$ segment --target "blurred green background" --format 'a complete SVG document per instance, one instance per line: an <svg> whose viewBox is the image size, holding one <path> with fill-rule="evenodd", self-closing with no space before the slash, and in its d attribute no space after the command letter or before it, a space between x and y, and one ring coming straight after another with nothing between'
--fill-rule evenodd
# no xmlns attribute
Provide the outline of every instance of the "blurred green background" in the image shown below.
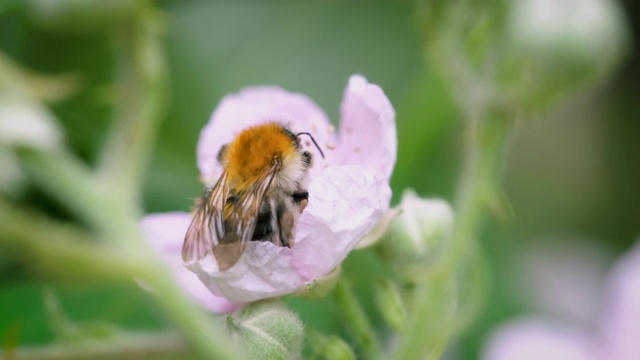
<svg viewBox="0 0 640 360"><path fill-rule="evenodd" d="M392 181L395 204L404 188L415 188L421 196L451 199L460 168L463 119L437 72L426 66L422 38L411 1L339 2L219 2L174 0L158 2L166 19L167 57L171 82L171 102L159 136L144 187L145 212L186 211L201 191L195 161L195 145L200 131L221 97L248 85L271 84L306 94L318 103L337 125L342 92L350 75L358 72L382 87L396 109L399 143L397 166ZM489 331L504 319L529 309L512 274L514 254L522 253L541 238L566 239L591 239L617 255L629 247L640 234L640 103L640 56L633 47L621 69L603 86L563 106L547 119L519 124L509 146L505 162L502 186L516 214L512 219L487 223L480 238L491 265L492 284L485 310L453 351L462 359L475 359ZM77 26L59 26L37 19L20 1L2 0L0 4L0 50L24 67L43 74L77 73L83 81L79 93L51 107L63 126L67 145L90 165L96 160L110 117L110 91L114 74L114 46L107 21L79 21ZM52 339L42 304L42 287L52 287L66 312L75 320L105 319L133 329L156 329L169 325L149 296L134 285L67 282L42 274L13 256L0 253L0 337L5 343L18 339L21 344L45 343ZM342 326L330 301L290 299L290 305L301 312L303 320L326 333L341 333ZM353 253L344 265L363 301L374 314L367 286L369 266L376 266L375 260L367 251ZM32 187L20 196L29 204L45 209L51 216L71 220L69 214L45 194ZM623 1L636 40L640 30L640 5L634 0Z"/></svg>

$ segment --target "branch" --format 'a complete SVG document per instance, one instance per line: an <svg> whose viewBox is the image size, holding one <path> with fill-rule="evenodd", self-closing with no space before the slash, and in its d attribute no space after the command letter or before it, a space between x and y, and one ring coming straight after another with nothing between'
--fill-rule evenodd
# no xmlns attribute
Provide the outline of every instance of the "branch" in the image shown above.
<svg viewBox="0 0 640 360"><path fill-rule="evenodd" d="M334 291L334 297L341 309L346 319L346 323L351 327L363 353L363 358L374 360L382 357L382 349L377 337L374 329L363 309L354 294L349 284L342 277L338 282Z"/></svg>
<svg viewBox="0 0 640 360"><path fill-rule="evenodd" d="M118 104L115 110L115 121L102 156L99 172L104 184L116 192L122 192L124 199L135 201L151 151L157 130L166 106L167 90L167 71L164 61L164 51L160 35L162 23L159 19L159 14L149 9L144 9L127 24L123 24L123 28L117 35L119 54Z"/></svg>
<svg viewBox="0 0 640 360"><path fill-rule="evenodd" d="M4 354L0 359L13 360L87 360L118 359L122 360L145 359L165 359L192 358L194 355L190 350L183 338L174 333L128 333L128 334L111 338L74 343L65 343L35 346L26 346L13 349L5 349Z"/></svg>
<svg viewBox="0 0 640 360"><path fill-rule="evenodd" d="M97 277L125 281L129 281L138 274L142 274L147 266L142 257L135 257L108 246L84 232L70 226L51 221L40 214L33 211L28 211L0 200L0 243L10 249L17 249L31 259L30 263L40 267L74 277Z"/></svg>

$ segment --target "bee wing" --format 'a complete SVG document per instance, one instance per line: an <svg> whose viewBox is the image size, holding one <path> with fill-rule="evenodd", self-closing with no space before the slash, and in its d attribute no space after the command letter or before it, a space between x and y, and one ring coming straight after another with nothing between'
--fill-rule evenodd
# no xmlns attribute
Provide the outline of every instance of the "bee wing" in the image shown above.
<svg viewBox="0 0 640 360"><path fill-rule="evenodd" d="M228 230L220 240L219 244L213 247L213 253L216 258L220 270L223 271L234 265L243 253L246 243L251 240L256 226L258 215L265 197L265 195L281 166L281 161L277 158L268 169L259 175L258 179L246 190L238 193L237 199L230 208L226 220L226 226Z"/></svg>
<svg viewBox="0 0 640 360"><path fill-rule="evenodd" d="M189 262L196 261L204 257L215 246L219 244L219 239L224 238L224 226L223 211L229 192L228 179L227 172L225 171L206 197L194 215L194 217L186 233L182 249L182 258L184 262Z"/></svg>

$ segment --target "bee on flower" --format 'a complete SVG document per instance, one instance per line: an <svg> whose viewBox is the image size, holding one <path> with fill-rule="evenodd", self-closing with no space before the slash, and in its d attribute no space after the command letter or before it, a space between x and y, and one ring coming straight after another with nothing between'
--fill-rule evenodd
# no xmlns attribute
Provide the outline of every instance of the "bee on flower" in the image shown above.
<svg viewBox="0 0 640 360"><path fill-rule="evenodd" d="M184 279L185 290L192 293L200 303L215 311L232 311L228 301L242 303L296 292L334 270L357 244L380 220L389 207L391 196L389 181L396 159L397 142L394 110L383 91L358 74L350 78L341 107L341 121L337 130L319 107L304 95L289 92L277 87L253 87L223 98L202 132L197 148L198 167L207 192L193 215L186 213L152 214L143 219L142 226L152 244L173 267L178 277Z"/></svg>

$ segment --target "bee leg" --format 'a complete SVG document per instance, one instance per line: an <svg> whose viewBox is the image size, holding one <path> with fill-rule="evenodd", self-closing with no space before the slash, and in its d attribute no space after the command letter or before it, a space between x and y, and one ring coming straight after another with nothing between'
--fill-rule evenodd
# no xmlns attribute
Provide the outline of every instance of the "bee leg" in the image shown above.
<svg viewBox="0 0 640 360"><path fill-rule="evenodd" d="M312 154L308 151L304 151L302 154L302 159L307 169L311 167L312 165Z"/></svg>
<svg viewBox="0 0 640 360"><path fill-rule="evenodd" d="M293 211L287 211L285 203L278 203L276 210L276 214L278 223L279 231L280 242L282 246L291 247L291 241L293 236L293 230L295 223L295 217Z"/></svg>

